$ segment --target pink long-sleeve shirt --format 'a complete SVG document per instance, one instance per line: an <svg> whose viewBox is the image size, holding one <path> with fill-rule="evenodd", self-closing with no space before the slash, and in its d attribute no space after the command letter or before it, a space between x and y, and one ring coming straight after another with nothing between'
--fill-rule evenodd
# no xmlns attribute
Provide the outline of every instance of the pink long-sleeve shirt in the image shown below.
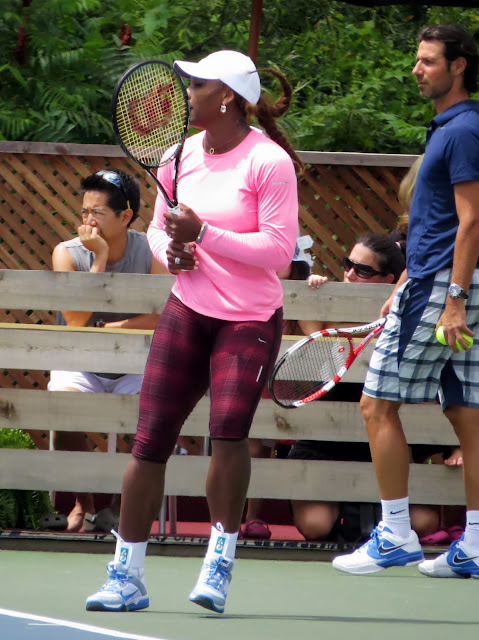
<svg viewBox="0 0 479 640"><path fill-rule="evenodd" d="M224 154L210 155L203 150L204 131L186 140L179 169L178 200L192 209L202 221L208 222L208 228L201 243L196 246L196 256L199 262L198 269L178 273L172 292L187 306L200 314L226 320L253 320L266 321L282 303L282 288L276 272L289 264L293 256L298 227L298 209L297 182L291 158L281 147L254 128L236 148ZM170 240L164 229L165 200L158 194L153 218L147 233L152 254L167 266L166 250ZM171 195L173 162L157 170L159 181Z"/></svg>

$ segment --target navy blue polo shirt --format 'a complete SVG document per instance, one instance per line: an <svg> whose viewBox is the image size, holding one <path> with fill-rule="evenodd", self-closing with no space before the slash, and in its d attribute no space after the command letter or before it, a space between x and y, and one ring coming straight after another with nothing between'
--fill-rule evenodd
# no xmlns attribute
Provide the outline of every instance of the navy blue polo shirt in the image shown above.
<svg viewBox="0 0 479 640"><path fill-rule="evenodd" d="M454 184L469 181L479 181L479 101L467 100L456 104L436 116L433 120L427 134L425 156L419 170L410 208L407 244L407 272L409 277L423 279L452 264L455 239L458 226L458 220L454 197Z"/></svg>

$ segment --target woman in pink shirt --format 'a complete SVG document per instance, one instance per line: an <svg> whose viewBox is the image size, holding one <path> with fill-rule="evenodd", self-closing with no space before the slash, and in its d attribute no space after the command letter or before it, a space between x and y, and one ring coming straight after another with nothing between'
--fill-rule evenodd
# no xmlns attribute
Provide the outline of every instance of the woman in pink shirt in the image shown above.
<svg viewBox="0 0 479 640"><path fill-rule="evenodd" d="M212 525L209 545L198 582L189 597L192 602L222 614L233 569L236 543L250 478L249 429L263 389L278 353L282 331L282 288L276 272L288 266L294 253L298 221L297 184L294 163L301 169L301 163L274 121L288 109L292 91L282 73L268 69L281 83L284 95L272 106L262 98L258 73L251 59L237 51L218 51L195 63L176 61L176 69L190 80L188 91L192 126L202 131L186 141L180 164L178 194L182 215L170 214L162 197L158 196L148 238L153 255L178 277L155 331L141 391L138 430L132 454L124 477L119 531L114 561L108 565L109 581L86 601L88 610L120 611L146 608L150 604L143 580L145 551L152 523L161 508L166 464L185 420L209 387L211 400L210 429L212 452L206 490ZM171 184L171 164L158 170L161 184ZM268 135L248 126L250 114L255 116Z"/></svg>

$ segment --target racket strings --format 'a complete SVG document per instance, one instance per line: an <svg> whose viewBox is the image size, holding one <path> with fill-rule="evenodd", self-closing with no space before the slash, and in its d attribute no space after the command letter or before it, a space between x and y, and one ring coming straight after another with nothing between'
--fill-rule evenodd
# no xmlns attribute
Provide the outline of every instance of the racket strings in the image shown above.
<svg viewBox="0 0 479 640"><path fill-rule="evenodd" d="M186 133L188 118L188 107L184 90L177 78L165 64L144 64L134 70L123 82L118 93L116 105L116 121L121 141L131 154L146 166L159 166L168 162L175 154L176 148ZM169 157L164 157L165 152L172 147Z"/></svg>
<svg viewBox="0 0 479 640"><path fill-rule="evenodd" d="M276 373L273 383L273 392L275 397L283 402L295 402L308 397L313 394L335 377L341 367L345 364L352 349L352 343L346 336L323 336L306 343L300 348L290 354L284 361Z"/></svg>

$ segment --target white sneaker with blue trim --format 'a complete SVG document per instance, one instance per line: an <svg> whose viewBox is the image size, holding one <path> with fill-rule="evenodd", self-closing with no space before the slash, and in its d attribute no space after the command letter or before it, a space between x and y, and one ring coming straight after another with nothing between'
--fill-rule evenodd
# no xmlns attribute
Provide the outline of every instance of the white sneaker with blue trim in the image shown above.
<svg viewBox="0 0 479 640"><path fill-rule="evenodd" d="M433 560L426 560L419 564L418 568L420 573L429 577L440 578L471 578L479 579L479 552L473 550L465 544L463 534L460 539L455 541L450 545L448 550Z"/></svg>
<svg viewBox="0 0 479 640"><path fill-rule="evenodd" d="M225 603L229 585L232 578L232 572L234 565L234 560L228 560L221 556L210 562L204 562L197 582L189 597L190 601L207 609L220 613L224 612Z"/></svg>
<svg viewBox="0 0 479 640"><path fill-rule="evenodd" d="M393 566L410 566L420 564L424 559L423 552L416 533L412 530L407 540L394 535L390 529L380 522L370 535L370 540L351 554L339 556L333 559L333 566L337 569L344 572L358 575L374 573Z"/></svg>
<svg viewBox="0 0 479 640"><path fill-rule="evenodd" d="M86 610L91 611L110 611L114 612L131 611L147 608L149 605L149 598L146 591L146 588L141 578L126 572L125 567L119 563L108 563L107 568L109 577L107 581L98 592L87 598L86 603Z"/></svg>

